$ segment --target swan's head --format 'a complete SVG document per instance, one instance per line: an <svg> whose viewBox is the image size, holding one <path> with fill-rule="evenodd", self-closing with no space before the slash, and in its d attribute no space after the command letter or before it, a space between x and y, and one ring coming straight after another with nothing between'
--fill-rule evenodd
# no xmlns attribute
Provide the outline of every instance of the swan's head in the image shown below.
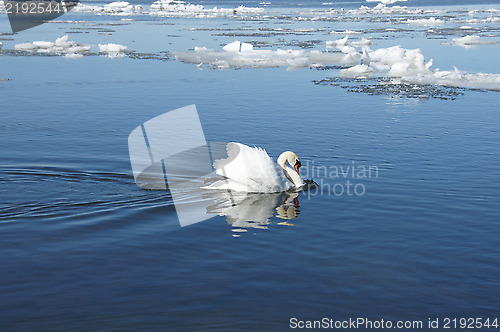
<svg viewBox="0 0 500 332"><path fill-rule="evenodd" d="M299 167L300 168L301 167L301 163L299 157L294 152L290 151L284 151L278 158L278 165L279 165L283 168L284 168L286 163L288 163L294 168L296 172L300 175Z"/></svg>

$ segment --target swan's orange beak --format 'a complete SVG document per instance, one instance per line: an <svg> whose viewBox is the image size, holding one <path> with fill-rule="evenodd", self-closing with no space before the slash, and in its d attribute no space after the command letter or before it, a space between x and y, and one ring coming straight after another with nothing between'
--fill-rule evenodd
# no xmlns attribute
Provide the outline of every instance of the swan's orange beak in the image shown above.
<svg viewBox="0 0 500 332"><path fill-rule="evenodd" d="M300 175L299 169L301 166L300 160L299 162L298 159L294 166L295 169L298 174Z"/></svg>

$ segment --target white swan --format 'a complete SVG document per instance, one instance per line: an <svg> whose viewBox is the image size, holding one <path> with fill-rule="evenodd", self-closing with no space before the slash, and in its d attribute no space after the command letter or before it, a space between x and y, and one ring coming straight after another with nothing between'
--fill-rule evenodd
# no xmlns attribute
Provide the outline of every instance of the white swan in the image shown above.
<svg viewBox="0 0 500 332"><path fill-rule="evenodd" d="M301 165L299 158L294 152L288 151L283 152L279 157L276 165L265 150L259 147L250 147L240 143L230 142L226 147L228 158L216 160L214 166L216 173L224 178L213 183L211 185L202 187L204 189L226 189L244 192L269 193L287 191L291 189L298 189L304 186L305 182L300 175L299 168Z"/></svg>

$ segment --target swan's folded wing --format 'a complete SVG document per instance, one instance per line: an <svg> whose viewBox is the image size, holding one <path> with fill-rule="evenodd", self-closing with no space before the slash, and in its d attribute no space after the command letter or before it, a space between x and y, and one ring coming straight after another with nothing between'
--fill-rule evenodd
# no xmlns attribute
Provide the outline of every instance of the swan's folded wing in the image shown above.
<svg viewBox="0 0 500 332"><path fill-rule="evenodd" d="M214 164L217 174L224 176L248 187L248 191L265 192L273 192L287 190L289 186L281 171L277 167L274 162L269 156L265 150L257 147L252 148L240 143L231 142L227 144L227 148L228 158L216 160Z"/></svg>

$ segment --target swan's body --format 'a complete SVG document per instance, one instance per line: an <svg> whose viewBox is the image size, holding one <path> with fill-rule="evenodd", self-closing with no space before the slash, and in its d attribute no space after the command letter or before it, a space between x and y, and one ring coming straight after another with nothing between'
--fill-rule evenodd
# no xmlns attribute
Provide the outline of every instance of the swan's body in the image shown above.
<svg viewBox="0 0 500 332"><path fill-rule="evenodd" d="M216 160L214 166L217 174L225 178L215 182L208 186L202 187L204 189L227 189L237 191L248 192L269 193L287 191L292 189L301 188L305 184L298 171L300 165L300 161L297 155L290 151L286 151L279 156L277 164L272 160L264 149L257 147L250 147L240 143L231 142L227 144L227 150L228 158ZM295 169L286 164L294 165Z"/></svg>

